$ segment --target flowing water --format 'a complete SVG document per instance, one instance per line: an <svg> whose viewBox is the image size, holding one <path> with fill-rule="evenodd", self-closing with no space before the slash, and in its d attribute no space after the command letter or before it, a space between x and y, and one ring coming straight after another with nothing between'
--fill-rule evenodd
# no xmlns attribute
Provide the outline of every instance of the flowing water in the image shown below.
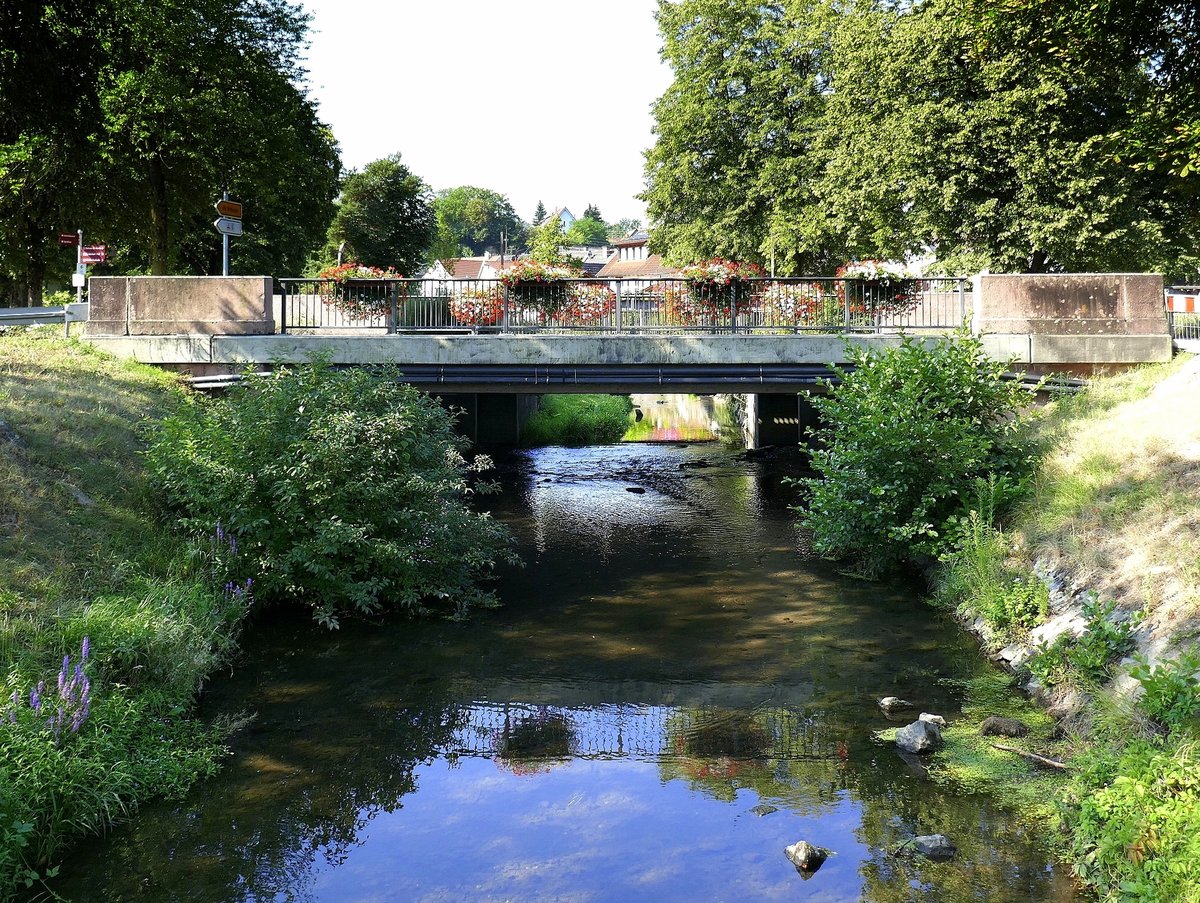
<svg viewBox="0 0 1200 903"><path fill-rule="evenodd" d="M465 622L350 624L331 634L298 617L265 619L251 627L236 672L217 679L203 701L205 714L254 713L224 770L180 802L144 808L130 825L72 855L59 890L76 901L751 901L1068 901L1075 892L1029 828L987 796L956 793L925 778L921 766L872 741L871 732L889 725L875 701L896 694L952 719L961 701L961 681L987 668L968 639L921 603L913 587L866 584L840 578L805 556L779 475L789 464L769 457L749 459L710 443L535 450L500 457L503 492L488 504L518 535L527 567L505 571L497 587L504 605ZM957 861L938 863L893 858L887 850L917 834L942 832L960 847ZM815 874L804 878L784 856L784 847L804 838L835 853Z"/></svg>

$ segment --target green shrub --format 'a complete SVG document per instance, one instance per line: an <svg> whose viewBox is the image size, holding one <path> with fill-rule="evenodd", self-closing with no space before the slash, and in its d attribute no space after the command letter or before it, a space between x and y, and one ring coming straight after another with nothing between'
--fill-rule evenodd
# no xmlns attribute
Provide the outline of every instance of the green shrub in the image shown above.
<svg viewBox="0 0 1200 903"><path fill-rule="evenodd" d="M1099 752L1080 759L1081 769L1075 780L1063 815L1072 830L1072 852L1078 876L1101 892L1103 900L1127 903L1180 903L1197 900L1200 883L1200 758L1193 743L1166 746L1139 740L1120 752Z"/></svg>
<svg viewBox="0 0 1200 903"><path fill-rule="evenodd" d="M580 395L548 395L543 397L540 408L522 427L522 444L529 446L609 444L619 442L629 428L629 415L632 410L632 403L628 396L584 394Z"/></svg>
<svg viewBox="0 0 1200 903"><path fill-rule="evenodd" d="M451 417L434 400L399 382L394 368L334 370L325 360L245 379L220 400L197 399L180 414L165 419L155 433L148 454L149 468L171 503L183 511L184 523L202 535L219 527L236 540L238 576L253 578L255 596L262 601L299 600L311 606L318 621L332 627L342 612L375 613L388 605L419 612L434 606L462 615L473 605L494 601L477 583L510 548L505 527L469 507L467 476L490 463L480 457L470 466L461 455L463 441L454 434Z"/></svg>
<svg viewBox="0 0 1200 903"><path fill-rule="evenodd" d="M1174 661L1152 666L1142 659L1130 671L1130 675L1138 681L1144 692L1138 705L1145 714L1172 732L1181 731L1193 723L1196 715L1200 710L1200 679L1196 676L1200 668L1200 656L1193 652L1186 652Z"/></svg>
<svg viewBox="0 0 1200 903"><path fill-rule="evenodd" d="M854 366L839 385L829 384L829 395L812 398L823 423L813 434L819 443L811 462L819 476L802 481L809 497L801 519L813 533L814 548L823 555L843 559L862 574L875 575L895 568L914 555L938 558L953 548L947 532L952 517L966 512L975 481L996 474L1017 485L1031 472L1032 456L1018 417L1033 399L1030 390L1005 377L1007 364L987 358L980 339L962 330L952 338L925 345L905 336L899 346L873 352L850 348L849 357Z"/></svg>
<svg viewBox="0 0 1200 903"><path fill-rule="evenodd" d="M1092 686L1100 685L1112 678L1112 665L1133 650L1135 643L1132 633L1138 619L1114 620L1115 605L1112 601L1103 602L1093 593L1083 605L1083 615L1086 621L1085 630L1079 635L1061 634L1051 645L1041 647L1028 663L1029 670L1047 687L1067 681Z"/></svg>

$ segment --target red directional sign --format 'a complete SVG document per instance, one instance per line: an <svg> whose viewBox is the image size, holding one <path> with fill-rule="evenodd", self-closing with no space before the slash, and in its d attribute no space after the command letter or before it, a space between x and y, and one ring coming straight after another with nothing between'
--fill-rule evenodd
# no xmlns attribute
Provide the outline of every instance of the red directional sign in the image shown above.
<svg viewBox="0 0 1200 903"><path fill-rule="evenodd" d="M60 233L58 237L59 245L65 247L78 245L79 241L79 237L77 233Z"/></svg>
<svg viewBox="0 0 1200 903"><path fill-rule="evenodd" d="M81 263L86 265L91 264L101 264L106 262L106 245L101 244L97 245L86 245L81 248Z"/></svg>

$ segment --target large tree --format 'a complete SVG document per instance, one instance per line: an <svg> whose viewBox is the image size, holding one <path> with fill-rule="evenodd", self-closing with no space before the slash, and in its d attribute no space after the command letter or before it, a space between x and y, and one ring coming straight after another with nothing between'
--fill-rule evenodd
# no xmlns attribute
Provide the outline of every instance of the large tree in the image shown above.
<svg viewBox="0 0 1200 903"><path fill-rule="evenodd" d="M779 255L795 255L796 245L790 236L795 215L811 195L808 151L824 102L825 74L822 64L826 20L831 14L820 0L764 3L753 0L660 0L657 16L664 43L662 54L675 71L674 81L654 106L656 143L647 153L645 198L653 225L652 244L673 262L681 263L714 256L760 260L777 244ZM823 264L809 253L794 262L803 269Z"/></svg>
<svg viewBox="0 0 1200 903"><path fill-rule="evenodd" d="M945 266L1030 271L1065 269L1163 269L1172 274L1193 267L1200 224L1196 203L1195 144L1182 139L1197 122L1195 59L1196 12L1179 0L1102 0L1085 11L1047 0L1005 0L1000 4L943 0L889 3L868 0L758 3L747 0L661 0L664 55L676 70L675 82L655 107L658 140L648 155L646 196L658 246L676 260L720 254L777 262L782 272L826 268L850 257L936 253Z"/></svg>
<svg viewBox="0 0 1200 903"><path fill-rule="evenodd" d="M85 172L90 166L89 140L99 118L95 92L95 63L99 48L94 26L98 11L94 2L43 2L39 0L8 0L0 6L0 277L8 284L2 294L21 304L40 304L48 267L68 265L54 243L55 231L72 231L83 224Z"/></svg>
<svg viewBox="0 0 1200 903"><path fill-rule="evenodd" d="M330 217L340 166L335 142L304 89L301 60L308 17L286 0L49 0L43 3L15 0L0 9L0 214L5 240L0 250L0 268L24 283L23 296L38 299L48 266L60 278L70 269L69 255L57 252L53 234L83 226L88 240L108 243L118 269L129 271L212 273L219 259L212 204L226 186L246 203L246 238L235 244L234 264L242 271L293 272L322 239Z"/></svg>
<svg viewBox="0 0 1200 903"><path fill-rule="evenodd" d="M421 270L436 232L436 224L432 206L432 193L428 186L402 163L399 153L369 163L360 171L351 172L345 179L334 220L329 228L326 255L333 256L338 246L345 242L345 257L363 264L384 268L393 267L403 274L412 275Z"/></svg>
<svg viewBox="0 0 1200 903"><path fill-rule="evenodd" d="M470 256L499 251L503 247L510 249L524 247L526 228L506 196L488 189L471 186L461 186L438 192L433 202L437 231L431 256L441 259L463 256Z"/></svg>
<svg viewBox="0 0 1200 903"><path fill-rule="evenodd" d="M579 246L597 246L604 245L607 241L607 227L603 222L591 217L585 216L573 222L570 228L566 232L564 238L565 244Z"/></svg>

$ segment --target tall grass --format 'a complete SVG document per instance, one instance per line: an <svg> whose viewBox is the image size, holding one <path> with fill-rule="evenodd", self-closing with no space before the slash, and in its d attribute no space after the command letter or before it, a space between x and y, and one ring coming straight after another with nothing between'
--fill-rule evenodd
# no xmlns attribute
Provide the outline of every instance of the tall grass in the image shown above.
<svg viewBox="0 0 1200 903"><path fill-rule="evenodd" d="M0 898L8 899L17 887L46 880L72 837L100 830L152 796L176 794L213 769L222 749L218 731L187 718L196 693L210 672L230 654L249 600L221 590L205 550L180 539L163 521L141 461L141 425L174 410L182 395L172 377L158 370L118 361L45 330L0 335L0 532ZM53 695L65 655L86 679L88 704L75 725L54 727L53 710L40 697ZM90 654L79 657L86 637Z"/></svg>
<svg viewBox="0 0 1200 903"><path fill-rule="evenodd" d="M543 397L541 408L524 425L521 436L522 444L527 446L611 444L621 441L629 426L632 403L628 396L581 394L577 395L549 395Z"/></svg>

